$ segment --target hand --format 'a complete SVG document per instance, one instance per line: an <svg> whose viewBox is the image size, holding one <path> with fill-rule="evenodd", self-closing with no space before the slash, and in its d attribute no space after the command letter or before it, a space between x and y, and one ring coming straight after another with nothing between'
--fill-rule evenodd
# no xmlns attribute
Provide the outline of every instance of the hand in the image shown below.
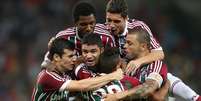
<svg viewBox="0 0 201 101"><path fill-rule="evenodd" d="M118 101L118 100L115 94L108 94L104 96L104 101Z"/></svg>
<svg viewBox="0 0 201 101"><path fill-rule="evenodd" d="M133 60L129 62L126 68L125 72L128 76L132 71L134 73L140 66L141 65L138 61L134 60Z"/></svg>
<svg viewBox="0 0 201 101"><path fill-rule="evenodd" d="M156 91L150 95L149 98L150 101L165 101L165 97L160 95L158 92L159 91Z"/></svg>
<svg viewBox="0 0 201 101"><path fill-rule="evenodd" d="M166 95L167 95L170 84L169 80L167 80L163 86L158 90L152 93L151 94L149 97L150 100L153 101L165 101Z"/></svg>
<svg viewBox="0 0 201 101"><path fill-rule="evenodd" d="M52 37L48 43L48 48L49 50L51 46L53 41L57 38L56 37Z"/></svg>
<svg viewBox="0 0 201 101"><path fill-rule="evenodd" d="M123 77L123 73L122 69L118 68L120 69L118 69L112 73L108 75L112 76L111 77L111 79L116 80L121 80Z"/></svg>
<svg viewBox="0 0 201 101"><path fill-rule="evenodd" d="M124 59L120 59L120 60L119 64L118 64L123 71L125 71L127 64L127 63Z"/></svg>

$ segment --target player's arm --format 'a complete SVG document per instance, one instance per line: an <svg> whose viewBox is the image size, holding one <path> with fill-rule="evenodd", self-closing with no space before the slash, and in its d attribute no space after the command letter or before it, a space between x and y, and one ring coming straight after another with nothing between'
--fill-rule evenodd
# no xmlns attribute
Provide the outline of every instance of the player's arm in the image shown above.
<svg viewBox="0 0 201 101"><path fill-rule="evenodd" d="M170 86L170 82L167 80L163 86L162 84L162 87L158 90L152 93L151 94L149 97L152 101L164 101L167 94L168 94L168 90Z"/></svg>
<svg viewBox="0 0 201 101"><path fill-rule="evenodd" d="M123 75L123 73L121 69L118 69L118 70L112 73L108 74L98 77L85 79L76 81L77 80L72 80L63 85L63 88L61 87L63 89L65 89L69 91L86 91L94 89L102 86L113 80L118 80L122 79Z"/></svg>
<svg viewBox="0 0 201 101"><path fill-rule="evenodd" d="M146 82L142 84L129 90L122 92L118 92L120 93L106 95L105 99L106 101L115 100L113 101L117 100L130 99L135 99L143 97L146 97L156 90L158 88L161 86L163 80L161 76L159 75L161 74L155 73L151 73L148 77L146 81L144 81Z"/></svg>
<svg viewBox="0 0 201 101"><path fill-rule="evenodd" d="M153 50L145 56L143 57L137 58L139 59L132 60L128 63L126 71L127 75L128 74L132 71L133 71L139 67L144 64L147 64L157 60L162 60L164 58L164 54L163 50Z"/></svg>
<svg viewBox="0 0 201 101"><path fill-rule="evenodd" d="M129 90L123 91L124 92L120 92L113 94L109 94L105 96L104 101L111 101L126 100L130 100L139 98L144 97L150 93L154 91L158 88L158 84L153 80L147 80L146 82L140 85Z"/></svg>

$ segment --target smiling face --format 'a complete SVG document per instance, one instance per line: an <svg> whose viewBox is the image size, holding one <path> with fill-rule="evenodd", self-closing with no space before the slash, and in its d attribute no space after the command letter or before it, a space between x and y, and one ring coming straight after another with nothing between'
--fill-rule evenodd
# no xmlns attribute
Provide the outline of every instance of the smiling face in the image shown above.
<svg viewBox="0 0 201 101"><path fill-rule="evenodd" d="M94 29L96 21L95 16L92 14L88 16L79 16L79 20L76 22L76 26L78 29L78 33L81 38L86 34L91 33L95 30Z"/></svg>
<svg viewBox="0 0 201 101"><path fill-rule="evenodd" d="M123 33L126 25L127 18L122 17L121 14L117 13L113 13L107 12L106 15L106 22L108 26L110 31L112 34L117 36Z"/></svg>
<svg viewBox="0 0 201 101"><path fill-rule="evenodd" d="M83 44L82 47L82 55L87 66L92 67L93 67L98 64L99 59L100 55L103 50L102 48L98 47L98 45L93 45Z"/></svg>

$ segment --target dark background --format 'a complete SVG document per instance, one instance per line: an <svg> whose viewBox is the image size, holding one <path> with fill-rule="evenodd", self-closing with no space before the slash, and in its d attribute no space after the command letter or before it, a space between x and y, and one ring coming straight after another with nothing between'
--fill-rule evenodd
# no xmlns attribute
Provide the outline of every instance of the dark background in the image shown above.
<svg viewBox="0 0 201 101"><path fill-rule="evenodd" d="M75 3L81 0L1 0L0 3L0 75L0 99L3 101L27 101L31 99L32 90L37 74L40 70L40 65L47 50L47 44L50 37L55 36L57 32L73 25L72 14L72 9ZM183 80L187 84L197 92L201 94L201 45L201 12L201 1L197 0L127 0L129 11L129 18L135 18L146 22L151 29L154 35L159 41L163 48L165 53L165 60L169 67L169 71ZM105 7L107 0L82 0L91 2L96 7L97 13L97 22L105 23Z"/></svg>

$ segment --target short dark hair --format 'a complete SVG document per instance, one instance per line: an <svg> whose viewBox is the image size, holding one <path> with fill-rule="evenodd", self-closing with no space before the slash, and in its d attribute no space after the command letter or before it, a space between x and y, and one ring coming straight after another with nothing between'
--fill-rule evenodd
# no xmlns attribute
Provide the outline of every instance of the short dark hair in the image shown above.
<svg viewBox="0 0 201 101"><path fill-rule="evenodd" d="M53 59L54 54L58 54L61 58L64 53L64 49L74 50L75 47L73 43L72 42L67 40L63 38L58 38L54 40L51 45L49 49L49 55L48 56L50 60L54 60Z"/></svg>
<svg viewBox="0 0 201 101"><path fill-rule="evenodd" d="M95 33L90 33L92 34L88 34L84 35L83 39L82 40L82 44L92 45L96 45L101 48L103 47L103 44L101 40L100 35Z"/></svg>
<svg viewBox="0 0 201 101"><path fill-rule="evenodd" d="M104 51L100 56L99 58L99 62L97 71L100 73L109 73L113 72L116 68L116 67L120 60L120 53L118 48L116 47L106 47Z"/></svg>
<svg viewBox="0 0 201 101"><path fill-rule="evenodd" d="M141 27L135 27L131 29L128 28L128 34L136 34L138 36L137 39L139 42L140 43L146 43L148 48L149 49L151 45L150 41L151 43L151 41L149 33L144 29Z"/></svg>
<svg viewBox="0 0 201 101"><path fill-rule="evenodd" d="M80 2L76 4L74 8L73 13L74 22L77 22L78 21L80 16L88 16L92 14L95 16L96 16L95 8L89 3L85 2Z"/></svg>
<svg viewBox="0 0 201 101"><path fill-rule="evenodd" d="M127 4L125 0L110 0L107 4L106 8L106 12L115 13L121 14L122 17L125 18L128 16L128 8Z"/></svg>

